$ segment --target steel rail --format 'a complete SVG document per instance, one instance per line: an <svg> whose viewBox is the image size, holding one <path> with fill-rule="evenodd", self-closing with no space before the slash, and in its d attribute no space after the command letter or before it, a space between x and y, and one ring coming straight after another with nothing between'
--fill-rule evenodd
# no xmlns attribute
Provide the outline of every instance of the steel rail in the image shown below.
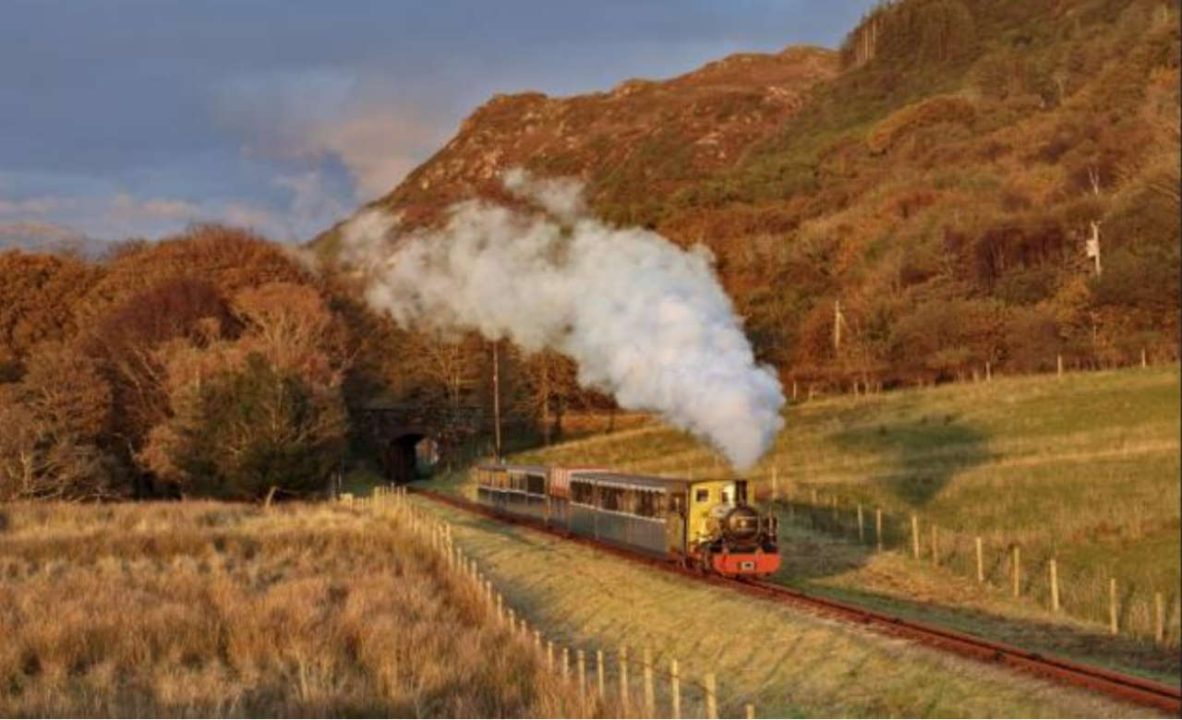
<svg viewBox="0 0 1182 720"><path fill-rule="evenodd" d="M460 497L420 488L410 488L411 492L433 501L506 523L522 526L685 577L778 602L808 609L815 613L872 628L881 633L910 640L982 662L1001 665L1059 683L1079 686L1116 698L1161 710L1173 716L1182 715L1182 692L1177 688L1145 679L1075 662L912 620L905 619L835 600L811 595L799 590L764 581L736 579L698 572L654 557L582 536L575 535L532 518L511 515Z"/></svg>

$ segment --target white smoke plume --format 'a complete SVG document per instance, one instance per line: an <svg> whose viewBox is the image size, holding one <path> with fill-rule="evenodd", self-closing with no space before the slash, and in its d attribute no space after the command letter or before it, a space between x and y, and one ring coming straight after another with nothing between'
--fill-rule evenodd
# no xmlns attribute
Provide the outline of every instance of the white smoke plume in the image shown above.
<svg viewBox="0 0 1182 720"><path fill-rule="evenodd" d="M710 441L740 470L749 468L763 455L784 423L779 413L786 399L773 369L758 365L730 301L714 275L712 254L700 246L686 252L651 230L613 228L586 215L579 182L536 179L519 170L505 173L505 187L534 208L528 213L475 200L454 205L442 229L398 234L397 218L375 209L361 214L343 229L346 258L369 271L368 301L403 325L451 331L474 330L490 340L509 339L530 352L550 347L577 362L579 384L609 392L623 408L657 412L667 421Z"/></svg>

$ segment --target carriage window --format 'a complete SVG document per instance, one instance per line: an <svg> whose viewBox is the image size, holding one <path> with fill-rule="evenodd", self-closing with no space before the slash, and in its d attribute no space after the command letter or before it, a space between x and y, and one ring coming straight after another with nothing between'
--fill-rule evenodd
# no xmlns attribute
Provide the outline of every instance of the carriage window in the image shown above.
<svg viewBox="0 0 1182 720"><path fill-rule="evenodd" d="M544 476L531 474L526 476L528 492L535 494L544 494Z"/></svg>
<svg viewBox="0 0 1182 720"><path fill-rule="evenodd" d="M639 491L639 500L636 514L643 517L655 517L661 514L662 508L662 495L655 491Z"/></svg>
<svg viewBox="0 0 1182 720"><path fill-rule="evenodd" d="M696 490L695 495L695 502L707 502L709 499L709 488L703 488Z"/></svg>
<svg viewBox="0 0 1182 720"><path fill-rule="evenodd" d="M599 506L606 510L618 511L622 509L623 495L623 491L621 488L607 487L600 487L600 501Z"/></svg>
<svg viewBox="0 0 1182 720"><path fill-rule="evenodd" d="M593 505L593 486L588 483L580 482L571 482L571 497L573 502L586 505Z"/></svg>

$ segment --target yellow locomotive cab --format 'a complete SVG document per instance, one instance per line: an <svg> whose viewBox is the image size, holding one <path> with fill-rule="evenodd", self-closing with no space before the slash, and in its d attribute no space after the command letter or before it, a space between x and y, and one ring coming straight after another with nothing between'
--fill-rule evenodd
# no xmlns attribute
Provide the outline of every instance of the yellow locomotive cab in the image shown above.
<svg viewBox="0 0 1182 720"><path fill-rule="evenodd" d="M734 503L736 489L734 480L708 480L706 481L691 481L689 487L689 502L687 542L692 545L707 539L711 536L711 509L721 503Z"/></svg>

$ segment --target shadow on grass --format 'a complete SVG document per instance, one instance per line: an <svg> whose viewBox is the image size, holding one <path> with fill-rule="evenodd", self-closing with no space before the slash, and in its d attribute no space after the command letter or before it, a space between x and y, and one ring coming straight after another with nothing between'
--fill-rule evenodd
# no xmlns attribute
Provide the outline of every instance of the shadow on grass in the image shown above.
<svg viewBox="0 0 1182 720"><path fill-rule="evenodd" d="M906 619L916 620L1034 651L1136 675L1178 687L1182 668L1176 649L1158 647L1147 641L1067 624L1011 617L975 608L969 608L936 602L915 600L863 590L807 582L794 584L816 595L829 597Z"/></svg>
<svg viewBox="0 0 1182 720"><path fill-rule="evenodd" d="M874 480L893 494L902 502L912 507L921 508L931 503L957 474L992 460L994 456L986 447L987 435L982 431L958 420L958 413L928 413L914 420L847 427L831 437L838 447L849 452L872 453L886 459L890 470Z"/></svg>
<svg viewBox="0 0 1182 720"><path fill-rule="evenodd" d="M784 563L775 581L821 596L829 597L906 619L916 620L1036 651L1130 673L1178 686L1182 665L1177 650L1158 647L1149 641L1124 635L1112 636L1101 627L1034 617L1017 617L970 603L968 599L983 591L970 581L941 589L940 585L915 582L889 569L890 565L862 577L877 588L851 586L862 583L857 575L842 580L840 586L829 580L858 570L868 563L875 552L873 547L820 534L799 525L781 528L781 551ZM918 567L906 572L922 572Z"/></svg>

